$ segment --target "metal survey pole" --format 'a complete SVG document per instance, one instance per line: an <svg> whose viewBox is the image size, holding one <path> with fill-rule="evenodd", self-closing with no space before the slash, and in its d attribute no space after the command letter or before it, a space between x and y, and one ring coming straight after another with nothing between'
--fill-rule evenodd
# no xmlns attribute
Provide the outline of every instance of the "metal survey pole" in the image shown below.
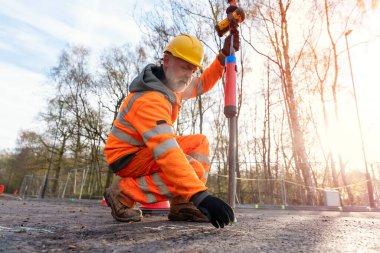
<svg viewBox="0 0 380 253"><path fill-rule="evenodd" d="M245 14L243 9L237 6L236 0L226 0L229 5L226 11L227 15L227 18L217 24L215 28L220 38L229 31L231 36L230 41L230 55L226 56L225 63L225 98L224 115L228 118L229 132L228 164L229 168L228 195L228 202L232 208L235 208L236 184L237 151L237 113L238 115L237 106L237 87L236 83L237 75L236 63L235 50L239 50L239 44L238 39L239 33L237 29L239 23L243 22L245 18ZM235 39L238 43L234 45Z"/></svg>
<svg viewBox="0 0 380 253"><path fill-rule="evenodd" d="M229 173L228 194L228 202L232 208L235 208L236 185L236 149L237 145L236 144L237 122L237 118L238 117L234 116L233 117L228 119L229 123L229 148L228 157Z"/></svg>
<svg viewBox="0 0 380 253"><path fill-rule="evenodd" d="M235 51L233 47L233 34L231 37L231 42L230 55L226 57L226 64L225 62L226 70L225 77L226 81L225 86L225 100L224 115L228 118L229 128L229 141L228 158L229 172L228 195L228 202L232 208L235 208L236 182L236 153L237 144L236 146L237 134L237 89L236 80L237 76L236 67L236 62Z"/></svg>

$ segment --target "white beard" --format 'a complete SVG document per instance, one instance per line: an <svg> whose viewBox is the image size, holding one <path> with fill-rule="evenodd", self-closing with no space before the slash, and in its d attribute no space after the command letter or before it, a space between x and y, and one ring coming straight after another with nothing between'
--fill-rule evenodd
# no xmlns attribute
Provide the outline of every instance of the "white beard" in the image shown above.
<svg viewBox="0 0 380 253"><path fill-rule="evenodd" d="M174 92L178 93L183 92L186 88L190 80L185 80L170 78L174 75L173 71L168 69L165 74L167 87L173 91Z"/></svg>

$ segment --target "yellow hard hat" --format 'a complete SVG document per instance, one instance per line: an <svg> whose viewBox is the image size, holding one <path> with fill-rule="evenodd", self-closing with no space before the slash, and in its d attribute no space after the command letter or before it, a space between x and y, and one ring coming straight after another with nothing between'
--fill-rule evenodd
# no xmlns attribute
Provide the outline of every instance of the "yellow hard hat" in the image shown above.
<svg viewBox="0 0 380 253"><path fill-rule="evenodd" d="M170 52L174 56L184 60L202 69L202 65L204 53L203 45L197 38L191 35L186 34L182 34L173 38L169 43L166 48L164 52Z"/></svg>

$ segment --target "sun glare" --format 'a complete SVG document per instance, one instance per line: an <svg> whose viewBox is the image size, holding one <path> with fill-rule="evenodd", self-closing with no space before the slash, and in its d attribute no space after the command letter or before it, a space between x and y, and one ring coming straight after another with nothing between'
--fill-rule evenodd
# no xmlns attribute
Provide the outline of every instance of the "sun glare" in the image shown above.
<svg viewBox="0 0 380 253"><path fill-rule="evenodd" d="M331 150L335 155L341 155L343 162L349 165L348 169L353 169L362 167L363 161L363 157L361 151L361 143L358 135L359 135L358 129L356 125L356 119L352 117L350 125L348 122L343 123L343 122L333 124L329 127L328 136L326 142L327 148Z"/></svg>
<svg viewBox="0 0 380 253"><path fill-rule="evenodd" d="M348 37L352 66L353 80L353 84L349 68L344 71L347 74L343 77L350 85L347 86L352 94L356 89L357 100L364 147L368 163L378 162L378 145L380 142L380 134L378 130L380 127L380 102L379 98L380 90L378 71L378 60L380 56L380 30L378 25L380 21L380 10L376 9L368 13L368 20L361 29L353 30ZM339 127L332 130L334 136L331 142L346 156L348 160L354 161L354 164L361 167L365 167L364 160L363 149L361 139L358 120L355 106L350 110L346 111L345 118L341 119L348 122L346 126ZM347 60L347 52L345 57Z"/></svg>

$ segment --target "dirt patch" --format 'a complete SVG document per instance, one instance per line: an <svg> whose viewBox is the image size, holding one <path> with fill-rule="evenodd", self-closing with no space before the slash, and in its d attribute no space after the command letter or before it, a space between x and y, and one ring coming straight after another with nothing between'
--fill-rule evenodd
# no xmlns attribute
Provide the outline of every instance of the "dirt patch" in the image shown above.
<svg viewBox="0 0 380 253"><path fill-rule="evenodd" d="M0 252L270 252L351 251L360 251L364 252L380 250L380 213L371 212L355 213L315 211L266 210L260 209L236 209L238 223L223 229L216 229L209 223L173 222L167 220L166 214L145 215L142 222L132 223L121 223L114 220L110 214L110 208L100 205L100 201L17 200L0 197Z"/></svg>

